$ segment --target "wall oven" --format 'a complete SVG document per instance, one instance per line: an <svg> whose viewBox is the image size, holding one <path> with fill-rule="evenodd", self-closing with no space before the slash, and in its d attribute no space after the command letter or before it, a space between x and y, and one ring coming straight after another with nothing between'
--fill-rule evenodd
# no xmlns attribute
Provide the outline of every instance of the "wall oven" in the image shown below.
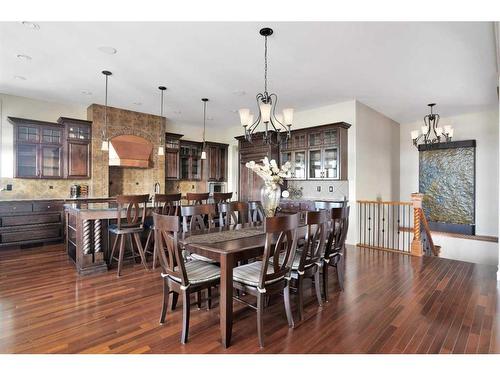
<svg viewBox="0 0 500 375"><path fill-rule="evenodd" d="M215 193L225 193L227 188L226 187L226 183L224 182L208 182L208 190L211 196L212 195Z"/></svg>

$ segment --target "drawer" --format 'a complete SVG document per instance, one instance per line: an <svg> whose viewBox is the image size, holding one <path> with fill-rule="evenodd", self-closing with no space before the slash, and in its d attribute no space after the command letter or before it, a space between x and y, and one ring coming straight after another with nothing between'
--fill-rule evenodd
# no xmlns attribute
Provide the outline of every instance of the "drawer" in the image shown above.
<svg viewBox="0 0 500 375"><path fill-rule="evenodd" d="M33 202L33 211L36 212L53 212L62 211L63 209L63 202L61 201L44 201L42 202Z"/></svg>
<svg viewBox="0 0 500 375"><path fill-rule="evenodd" d="M0 226L3 227L18 226L38 224L58 223L61 222L61 215L58 213L49 213L51 214L39 215L21 215L4 217L0 219Z"/></svg>
<svg viewBox="0 0 500 375"><path fill-rule="evenodd" d="M32 212L33 208L32 202L0 202L0 213L9 213L28 212Z"/></svg>
<svg viewBox="0 0 500 375"><path fill-rule="evenodd" d="M32 229L25 231L18 231L10 233L4 233L0 235L0 243L12 243L28 241L39 240L47 240L55 239L61 237L61 232L62 228L59 224L51 227L36 229Z"/></svg>

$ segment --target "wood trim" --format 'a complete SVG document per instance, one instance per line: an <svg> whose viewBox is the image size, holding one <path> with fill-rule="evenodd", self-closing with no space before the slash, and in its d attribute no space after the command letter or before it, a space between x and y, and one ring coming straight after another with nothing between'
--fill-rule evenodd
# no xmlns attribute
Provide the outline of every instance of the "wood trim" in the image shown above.
<svg viewBox="0 0 500 375"><path fill-rule="evenodd" d="M378 204L397 205L404 205L411 206L413 205L412 202L393 201L382 201L364 200L359 200L355 201L358 203L373 204Z"/></svg>

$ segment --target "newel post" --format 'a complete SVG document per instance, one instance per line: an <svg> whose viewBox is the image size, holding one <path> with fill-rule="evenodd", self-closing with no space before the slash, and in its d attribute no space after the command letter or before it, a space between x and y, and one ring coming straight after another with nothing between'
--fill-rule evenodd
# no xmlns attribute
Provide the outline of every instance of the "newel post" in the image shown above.
<svg viewBox="0 0 500 375"><path fill-rule="evenodd" d="M411 193L411 199L414 213L413 238L411 245L411 254L415 256L423 256L423 248L421 239L420 222L420 218L422 206L423 194L419 193Z"/></svg>

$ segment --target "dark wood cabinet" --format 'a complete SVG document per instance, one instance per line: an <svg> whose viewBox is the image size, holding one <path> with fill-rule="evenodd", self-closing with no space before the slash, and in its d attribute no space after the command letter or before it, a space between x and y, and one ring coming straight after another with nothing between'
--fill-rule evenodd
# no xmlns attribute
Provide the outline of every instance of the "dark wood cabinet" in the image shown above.
<svg viewBox="0 0 500 375"><path fill-rule="evenodd" d="M8 120L13 124L15 137L14 142L14 177L21 178L53 179L72 178L90 178L91 164L91 122L83 120L60 117L57 123L11 117Z"/></svg>
<svg viewBox="0 0 500 375"><path fill-rule="evenodd" d="M180 161L179 157L180 153L180 138L184 135L172 133L165 133L165 176L166 180L178 180L180 177L179 163Z"/></svg>
<svg viewBox="0 0 500 375"><path fill-rule="evenodd" d="M227 163L228 145L219 143L210 142L206 142L205 150L207 155L207 159L204 163L204 167L203 167L206 172L206 180L211 181L222 182L227 180Z"/></svg>
<svg viewBox="0 0 500 375"><path fill-rule="evenodd" d="M91 177L91 142L92 136L91 121L62 117L57 122L65 126L65 142L64 146L65 172L65 177L73 179L83 179Z"/></svg>
<svg viewBox="0 0 500 375"><path fill-rule="evenodd" d="M244 136L236 137L239 142L239 201L256 201L260 200L260 188L262 187L263 183L262 179L249 169L247 168L245 164L250 161L260 162L266 156L270 159L278 160L280 151L278 146L274 144L265 145L262 140L263 133L255 133L252 137L252 142L247 141ZM276 143L276 133L271 131L271 138L274 143Z"/></svg>
<svg viewBox="0 0 500 375"><path fill-rule="evenodd" d="M63 177L63 141L64 127L59 124L55 123L11 117L8 117L9 121L14 125L14 132L15 136L14 141L14 177L19 178L42 178L47 179Z"/></svg>
<svg viewBox="0 0 500 375"><path fill-rule="evenodd" d="M201 158L202 148L202 144L198 142L186 141L180 141L180 151L179 156L180 160L179 164L180 174L180 180L192 180L197 181L202 179L202 167Z"/></svg>

